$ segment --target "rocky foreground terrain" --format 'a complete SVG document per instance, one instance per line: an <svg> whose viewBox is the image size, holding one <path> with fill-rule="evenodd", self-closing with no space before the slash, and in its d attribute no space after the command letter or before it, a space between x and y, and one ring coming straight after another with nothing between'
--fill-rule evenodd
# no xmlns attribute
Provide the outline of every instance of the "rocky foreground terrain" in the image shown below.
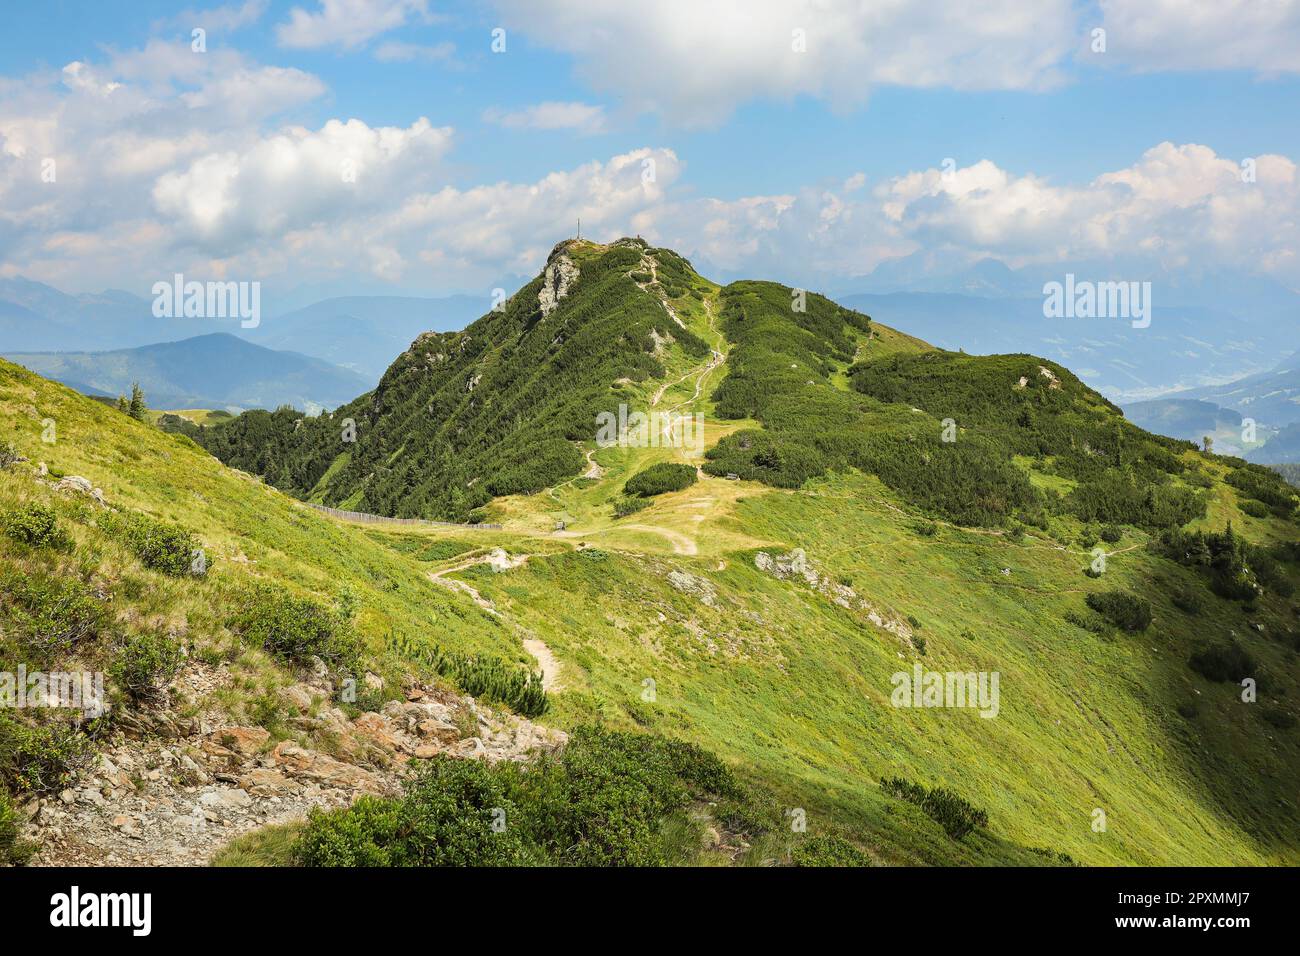
<svg viewBox="0 0 1300 956"><path fill-rule="evenodd" d="M442 689L413 685L404 690L405 701L389 701L380 712L364 712L353 718L331 703L336 693L322 669L310 679L281 689L293 738L275 741L263 727L224 725L204 703L229 679L226 671L194 663L172 684L172 707L132 717L105 745L75 787L22 805L29 819L29 836L40 843L35 865L201 865L237 836L259 827L304 819L313 807L332 808L351 804L360 794L395 794L410 763L443 754L469 759L518 760L564 743L566 735Z"/></svg>

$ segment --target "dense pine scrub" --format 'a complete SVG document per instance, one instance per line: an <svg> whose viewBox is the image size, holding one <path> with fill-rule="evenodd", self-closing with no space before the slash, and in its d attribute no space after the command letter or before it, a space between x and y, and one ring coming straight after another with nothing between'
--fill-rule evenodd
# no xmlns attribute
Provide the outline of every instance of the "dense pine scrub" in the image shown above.
<svg viewBox="0 0 1300 956"><path fill-rule="evenodd" d="M974 806L954 792L942 787L929 788L900 777L881 778L881 787L887 794L917 805L928 816L938 822L952 839L960 840L978 827L988 827L989 821L986 811Z"/></svg>
<svg viewBox="0 0 1300 956"><path fill-rule="evenodd" d="M1180 479L1187 467L1180 455L1195 446L1147 433L1123 419L1120 410L1058 364L1027 355L974 356L937 350L913 355L898 355L855 365L849 372L855 389L880 401L908 405L948 424L951 450L966 448L967 463L959 463L945 479L959 488L974 482L995 489L991 506L972 510L1004 514L1033 504L1033 497L1008 472L1013 457L1023 456L1034 461L1040 471L1076 483L1063 500L1047 499L1046 506L1088 522L1105 522L1153 528L1179 527L1205 513L1204 498ZM881 475L891 485L907 491L903 481L919 484L923 501L925 478Z"/></svg>
<svg viewBox="0 0 1300 956"><path fill-rule="evenodd" d="M399 798L362 797L349 809L314 813L292 850L295 863L308 866L657 866L699 863L708 854L704 833L710 814L691 810L713 808L716 826L742 826L745 843L753 844L781 827L784 816L773 798L742 784L715 755L697 746L661 736L579 727L565 747L528 765L435 758L420 769ZM823 833L814 838L791 839L771 861L821 866L865 865L869 858L841 835Z"/></svg>
<svg viewBox="0 0 1300 956"><path fill-rule="evenodd" d="M669 492L682 490L694 484L697 479L696 469L689 465L674 463L659 463L643 470L635 475L625 483L624 493L630 496L649 497Z"/></svg>
<svg viewBox="0 0 1300 956"><path fill-rule="evenodd" d="M465 693L506 705L520 715L539 718L549 708L541 673L522 668L493 655L467 655L449 651L438 645L395 636L389 640L393 648L406 660L427 665L435 672L451 681Z"/></svg>
<svg viewBox="0 0 1300 956"><path fill-rule="evenodd" d="M226 464L261 475L278 488L322 503L390 516L464 520L495 496L536 492L584 468L578 444L595 440L597 414L618 411L609 386L620 379L640 382L665 376L658 350L668 343L699 359L709 356L707 344L672 320L656 299L638 288L629 274L646 249L639 240L624 240L607 248L569 244L552 255L568 254L581 272L555 310L544 316L539 304L542 276L525 285L501 307L457 333L425 333L388 369L376 390L331 413L312 419L290 409L246 413L230 423L198 431L197 440ZM687 281L686 268L665 254L661 280L673 284Z"/></svg>
<svg viewBox="0 0 1300 956"><path fill-rule="evenodd" d="M938 416L919 415L893 388L872 396L865 364L853 367L856 393L834 388L831 377L854 360L861 336L872 331L869 318L809 293L804 300L805 312L794 309L795 292L774 283L740 282L722 292L724 331L735 344L728 363L732 371L713 397L722 416L759 419L763 431L743 430L727 437L707 453L706 471L715 475L734 475L792 489L833 469L859 468L875 474L919 507L963 524L1000 524L1018 510L1033 508L1039 500L1027 477L1011 464L1009 451L990 438L972 433L959 442L944 442ZM901 363L920 360L921 355L879 360L892 376Z"/></svg>

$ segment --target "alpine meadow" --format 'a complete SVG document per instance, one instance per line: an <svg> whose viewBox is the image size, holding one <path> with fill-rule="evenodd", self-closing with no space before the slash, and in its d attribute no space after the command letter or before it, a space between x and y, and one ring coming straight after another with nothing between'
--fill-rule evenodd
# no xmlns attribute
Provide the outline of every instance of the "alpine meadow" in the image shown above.
<svg viewBox="0 0 1300 956"><path fill-rule="evenodd" d="M295 868L313 898L345 900L361 933L381 907L419 908L438 885L345 870L458 868L454 892L495 899L539 868L834 868L901 921L942 911L1027 935L1030 916L1077 928L1249 929L1286 909L1270 870L1300 865L1300 500L1290 438L1300 424L1297 128L1300 4L991 3L671 3L639 12L615 3L254 0L201 11L84 4L77 27L34 10L17 15L0 95L0 869L40 898L13 913L52 927L130 925L138 936L183 933L193 899L239 887L276 899L256 868ZM555 907L636 889L619 875L603 889L562 878ZM108 898L126 886L149 891L117 914ZM1097 136L1060 136L1107 117Z"/></svg>

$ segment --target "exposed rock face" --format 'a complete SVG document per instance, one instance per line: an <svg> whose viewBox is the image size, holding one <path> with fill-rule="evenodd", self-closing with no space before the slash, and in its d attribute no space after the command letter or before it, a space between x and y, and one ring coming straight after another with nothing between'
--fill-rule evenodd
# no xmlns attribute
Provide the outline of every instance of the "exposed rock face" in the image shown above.
<svg viewBox="0 0 1300 956"><path fill-rule="evenodd" d="M502 548L493 548L487 557L485 563L488 563L494 572L502 573L521 566L527 562L527 555L511 555Z"/></svg>
<svg viewBox="0 0 1300 956"><path fill-rule="evenodd" d="M544 272L542 287L538 295L538 303L544 317L550 315L558 306L579 276L579 268L564 252L558 250L553 253Z"/></svg>
<svg viewBox="0 0 1300 956"><path fill-rule="evenodd" d="M90 496L99 504L105 504L102 490L93 486L89 480L80 476L69 476L57 482L56 489L62 491L69 491Z"/></svg>
<svg viewBox="0 0 1300 956"><path fill-rule="evenodd" d="M314 807L326 809L350 805L360 794L396 794L411 763L441 755L488 760L521 760L564 743L566 735L507 713L495 713L468 697L421 684L405 689L404 698L352 718L331 703L334 687L321 675L279 691L293 736L274 743L266 728L221 723L219 715L207 712L182 720L162 711L128 724L132 730L107 742L93 766L74 784L57 795L29 801L24 807L29 821L27 836L39 842L38 865L202 865L235 836L266 825L302 819ZM174 697L205 697L229 675L220 670L193 665L173 685Z"/></svg>
<svg viewBox="0 0 1300 956"><path fill-rule="evenodd" d="M789 554L774 556L766 552L758 552L753 560L758 569L779 579L799 578L840 607L865 611L867 618L872 624L910 642L912 630L907 622L888 616L880 611L868 601L858 596L852 587L835 581L814 568L802 549L795 548Z"/></svg>
<svg viewBox="0 0 1300 956"><path fill-rule="evenodd" d="M718 603L716 590L711 582L706 579L681 571L673 570L667 576L667 580L676 590L696 596L704 604L711 607L716 607Z"/></svg>

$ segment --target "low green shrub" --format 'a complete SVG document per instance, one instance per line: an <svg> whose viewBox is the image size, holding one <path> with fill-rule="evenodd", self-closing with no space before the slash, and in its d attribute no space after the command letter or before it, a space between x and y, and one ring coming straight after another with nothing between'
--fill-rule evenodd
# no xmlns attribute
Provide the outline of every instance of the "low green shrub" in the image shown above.
<svg viewBox="0 0 1300 956"><path fill-rule="evenodd" d="M819 834L805 838L795 845L792 852L792 861L797 867L864 867L872 865L871 858L848 840L836 835Z"/></svg>
<svg viewBox="0 0 1300 956"><path fill-rule="evenodd" d="M985 811L974 806L958 795L945 788L939 787L931 789L899 777L887 778L881 777L881 787L892 796L912 803L941 825L952 839L960 840L977 827L988 826L988 817Z"/></svg>
<svg viewBox="0 0 1300 956"><path fill-rule="evenodd" d="M1086 596L1087 605L1115 625L1126 631L1139 632L1146 630L1152 622L1152 612L1150 604L1144 600L1122 591L1094 592Z"/></svg>
<svg viewBox="0 0 1300 956"><path fill-rule="evenodd" d="M481 762L440 755L421 766L400 800L362 796L350 809L325 812L314 810L294 852L300 866L514 866L527 862L523 831L509 795L509 774Z"/></svg>
<svg viewBox="0 0 1300 956"><path fill-rule="evenodd" d="M81 767L88 762L93 752L93 746L88 738L70 725L54 721L40 725L30 725L0 712L0 785L11 791L45 794L63 789Z"/></svg>
<svg viewBox="0 0 1300 956"><path fill-rule="evenodd" d="M421 768L398 799L362 798L349 809L313 813L294 850L297 863L314 866L664 865L690 857L690 833L672 825L693 802L744 799L744 793L718 758L696 746L651 734L626 733L581 726L560 751L541 757L527 768L509 761L492 765L440 756Z"/></svg>
<svg viewBox="0 0 1300 956"><path fill-rule="evenodd" d="M788 820L785 809L772 797L749 785L737 782L734 789L727 795L723 795L717 800L713 816L730 831L747 834L751 839L764 834L775 833L788 829Z"/></svg>
<svg viewBox="0 0 1300 956"><path fill-rule="evenodd" d="M1196 652L1188 659L1189 666L1207 679L1219 683L1230 681L1237 682L1244 678L1250 677L1258 679L1258 667L1254 658L1235 641L1227 643L1207 646Z"/></svg>
<svg viewBox="0 0 1300 956"><path fill-rule="evenodd" d="M56 514L52 508L39 504L30 504L25 506L5 511L0 517L0 526L9 537L27 546L48 548L59 551L70 551L73 547L73 539L60 525Z"/></svg>
<svg viewBox="0 0 1300 956"><path fill-rule="evenodd" d="M1251 499L1245 499L1238 502L1239 509L1245 514L1251 517L1259 519L1268 519L1272 514L1271 509L1262 502Z"/></svg>
<svg viewBox="0 0 1300 956"><path fill-rule="evenodd" d="M138 512L118 511L101 518L101 527L131 551L145 567L174 576L205 575L210 559L202 552L199 541L193 532L180 526L157 520Z"/></svg>
<svg viewBox="0 0 1300 956"><path fill-rule="evenodd" d="M1110 627L1104 619L1097 615L1085 612L1079 612L1072 610L1067 610L1063 616L1065 620L1075 626L1094 634L1105 635L1112 633Z"/></svg>
<svg viewBox="0 0 1300 956"><path fill-rule="evenodd" d="M392 635L389 639L390 646L401 658L426 664L440 675L452 681L460 690L474 697L484 697L506 705L522 716L535 717L547 712L548 702L540 674L490 655L467 655L449 651L436 644L415 642L405 635Z"/></svg>
<svg viewBox="0 0 1300 956"><path fill-rule="evenodd" d="M1266 591L1288 599L1294 594L1295 588L1276 557L1269 549L1251 545L1246 550L1248 563L1259 585Z"/></svg>
<svg viewBox="0 0 1300 956"><path fill-rule="evenodd" d="M279 586L261 585L248 590L242 598L242 607L228 622L229 627L247 641L261 647L273 656L288 663L303 664L313 655L331 666L346 667L356 661L360 649L351 624L351 616L341 609L329 607L310 598L298 596Z"/></svg>
<svg viewBox="0 0 1300 956"><path fill-rule="evenodd" d="M695 466L666 462L653 465L636 474L625 483L624 490L625 495L645 498L668 492L683 490L698 481Z"/></svg>
<svg viewBox="0 0 1300 956"><path fill-rule="evenodd" d="M114 656L111 672L116 684L134 700L149 701L158 699L166 686L179 670L183 657L179 644L169 635L151 632L129 636Z"/></svg>
<svg viewBox="0 0 1300 956"><path fill-rule="evenodd" d="M36 845L21 838L22 824L22 817L7 793L0 789L0 866L21 866L26 864L35 852Z"/></svg>
<svg viewBox="0 0 1300 956"><path fill-rule="evenodd" d="M464 692L475 697L482 697L505 704L517 713L529 717L538 717L546 712L548 704L540 673L523 669L500 658L484 655L462 655L445 652L439 648L433 661L436 672L451 680Z"/></svg>
<svg viewBox="0 0 1300 956"><path fill-rule="evenodd" d="M1205 604L1202 594L1196 588L1183 588L1173 594L1171 600L1177 608L1192 616L1198 616L1203 612Z"/></svg>
<svg viewBox="0 0 1300 956"><path fill-rule="evenodd" d="M9 630L18 637L33 656L42 663L48 663L97 637L110 625L109 607L90 586L75 578L48 574L43 572L25 573L11 571L0 575L0 609L4 610Z"/></svg>
<svg viewBox="0 0 1300 956"><path fill-rule="evenodd" d="M622 496L615 502L613 512L614 518L621 518L645 509L652 503L648 498Z"/></svg>
<svg viewBox="0 0 1300 956"><path fill-rule="evenodd" d="M1100 530L1100 539L1110 544L1118 543L1122 538L1122 529L1113 525L1106 525Z"/></svg>
<svg viewBox="0 0 1300 956"><path fill-rule="evenodd" d="M1297 720L1293 714L1275 706L1269 705L1261 708L1261 715L1265 721L1277 729L1282 730L1288 730L1296 726Z"/></svg>

